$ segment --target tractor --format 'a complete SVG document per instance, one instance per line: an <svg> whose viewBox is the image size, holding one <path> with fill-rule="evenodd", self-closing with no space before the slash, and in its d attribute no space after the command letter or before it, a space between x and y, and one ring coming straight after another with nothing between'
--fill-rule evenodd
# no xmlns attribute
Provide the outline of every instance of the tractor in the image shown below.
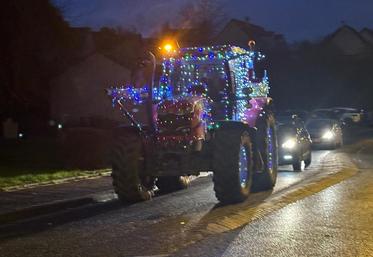
<svg viewBox="0 0 373 257"><path fill-rule="evenodd" d="M188 187L190 176L196 176L205 171L213 172L214 191L217 198L223 204L235 203L244 201L252 191L258 192L272 189L276 183L278 160L275 120L272 110L272 100L269 96L269 82L267 73L264 69L259 77L254 67L266 57L260 52L230 45L201 47L193 47L174 49L168 44L164 49L166 53L159 65L154 64L154 70L151 82L140 87L129 86L113 87L106 90L114 106L118 107L125 118L129 121L127 125L116 128L114 134L114 143L111 155L113 187L119 199L125 202L136 202L150 199L156 190L168 192ZM136 118L138 106L142 106L146 113L147 121L142 123Z"/></svg>

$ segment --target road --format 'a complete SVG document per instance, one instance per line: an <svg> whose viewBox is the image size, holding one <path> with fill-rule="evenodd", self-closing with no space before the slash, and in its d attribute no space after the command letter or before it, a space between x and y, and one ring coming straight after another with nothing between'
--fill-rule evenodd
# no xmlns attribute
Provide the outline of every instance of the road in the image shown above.
<svg viewBox="0 0 373 257"><path fill-rule="evenodd" d="M103 202L99 208L82 209L72 215L68 212L57 216L38 221L37 225L26 224L22 232L22 228L11 236L2 236L0 244L0 256L188 256L373 256L373 215L367 216L366 211L373 207L369 194L373 195L373 165L363 146L356 146L337 151L318 150L313 152L313 164L302 172L292 172L289 166L281 166L277 183L273 192L253 193L245 203L220 207L214 195L211 176L202 177L195 180L189 189L156 197L150 201L122 207L117 201ZM362 196L361 202L353 200Z"/></svg>

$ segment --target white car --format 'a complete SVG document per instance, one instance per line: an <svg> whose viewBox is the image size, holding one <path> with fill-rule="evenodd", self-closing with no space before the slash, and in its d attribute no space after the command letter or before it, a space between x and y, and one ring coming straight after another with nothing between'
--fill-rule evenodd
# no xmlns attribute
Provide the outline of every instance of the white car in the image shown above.
<svg viewBox="0 0 373 257"><path fill-rule="evenodd" d="M355 108L337 107L334 108L332 108L333 112L336 113L336 114L341 121L352 121L353 123L357 123L361 122L363 118L363 112Z"/></svg>
<svg viewBox="0 0 373 257"><path fill-rule="evenodd" d="M310 119L338 119L337 116L337 114L332 109L328 108L325 108L321 109L316 109L311 112L309 116Z"/></svg>

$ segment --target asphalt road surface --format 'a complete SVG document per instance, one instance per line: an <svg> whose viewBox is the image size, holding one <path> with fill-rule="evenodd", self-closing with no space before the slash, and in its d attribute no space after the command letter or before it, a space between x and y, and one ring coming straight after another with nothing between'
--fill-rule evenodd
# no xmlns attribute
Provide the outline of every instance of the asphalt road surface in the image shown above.
<svg viewBox="0 0 373 257"><path fill-rule="evenodd" d="M191 187L186 190L156 197L150 201L122 207L117 200L101 203L99 208L89 207L73 211L73 215L69 212L39 220L32 225L26 223L23 232L18 226L17 231L0 237L0 256L167 256L373 256L373 165L370 160L370 153L365 146L360 145L340 150L321 150L313 152L313 164L302 172L293 172L290 166L281 166L277 184L273 191L252 194L246 202L234 205L220 206L214 195L211 175L194 180Z"/></svg>

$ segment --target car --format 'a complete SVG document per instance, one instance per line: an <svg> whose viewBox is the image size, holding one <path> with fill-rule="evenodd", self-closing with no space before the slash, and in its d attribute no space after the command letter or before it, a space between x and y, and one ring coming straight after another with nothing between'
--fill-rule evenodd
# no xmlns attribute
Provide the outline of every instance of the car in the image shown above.
<svg viewBox="0 0 373 257"><path fill-rule="evenodd" d="M294 115L292 118L292 122L288 123L279 123L277 126L279 149L279 165L292 165L294 171L302 171L302 162L304 161L306 167L310 166L312 159L312 151L311 147L312 143L310 135L304 125L304 122Z"/></svg>
<svg viewBox="0 0 373 257"><path fill-rule="evenodd" d="M326 108L322 109L316 109L311 112L309 118L312 119L338 119L338 115L337 114L334 110Z"/></svg>
<svg viewBox="0 0 373 257"><path fill-rule="evenodd" d="M307 119L309 114L307 111L295 109L289 109L287 110L278 110L275 112L276 120L280 122L280 123L291 122L291 118L295 115L303 120L305 120Z"/></svg>
<svg viewBox="0 0 373 257"><path fill-rule="evenodd" d="M309 119L305 125L311 136L312 144L315 145L334 149L343 145L343 135L341 126L339 121L331 119Z"/></svg>
<svg viewBox="0 0 373 257"><path fill-rule="evenodd" d="M333 112L337 115L335 116L340 120L347 123L360 123L363 119L363 110L359 110L355 108L339 107L334 107L336 108L332 108Z"/></svg>

